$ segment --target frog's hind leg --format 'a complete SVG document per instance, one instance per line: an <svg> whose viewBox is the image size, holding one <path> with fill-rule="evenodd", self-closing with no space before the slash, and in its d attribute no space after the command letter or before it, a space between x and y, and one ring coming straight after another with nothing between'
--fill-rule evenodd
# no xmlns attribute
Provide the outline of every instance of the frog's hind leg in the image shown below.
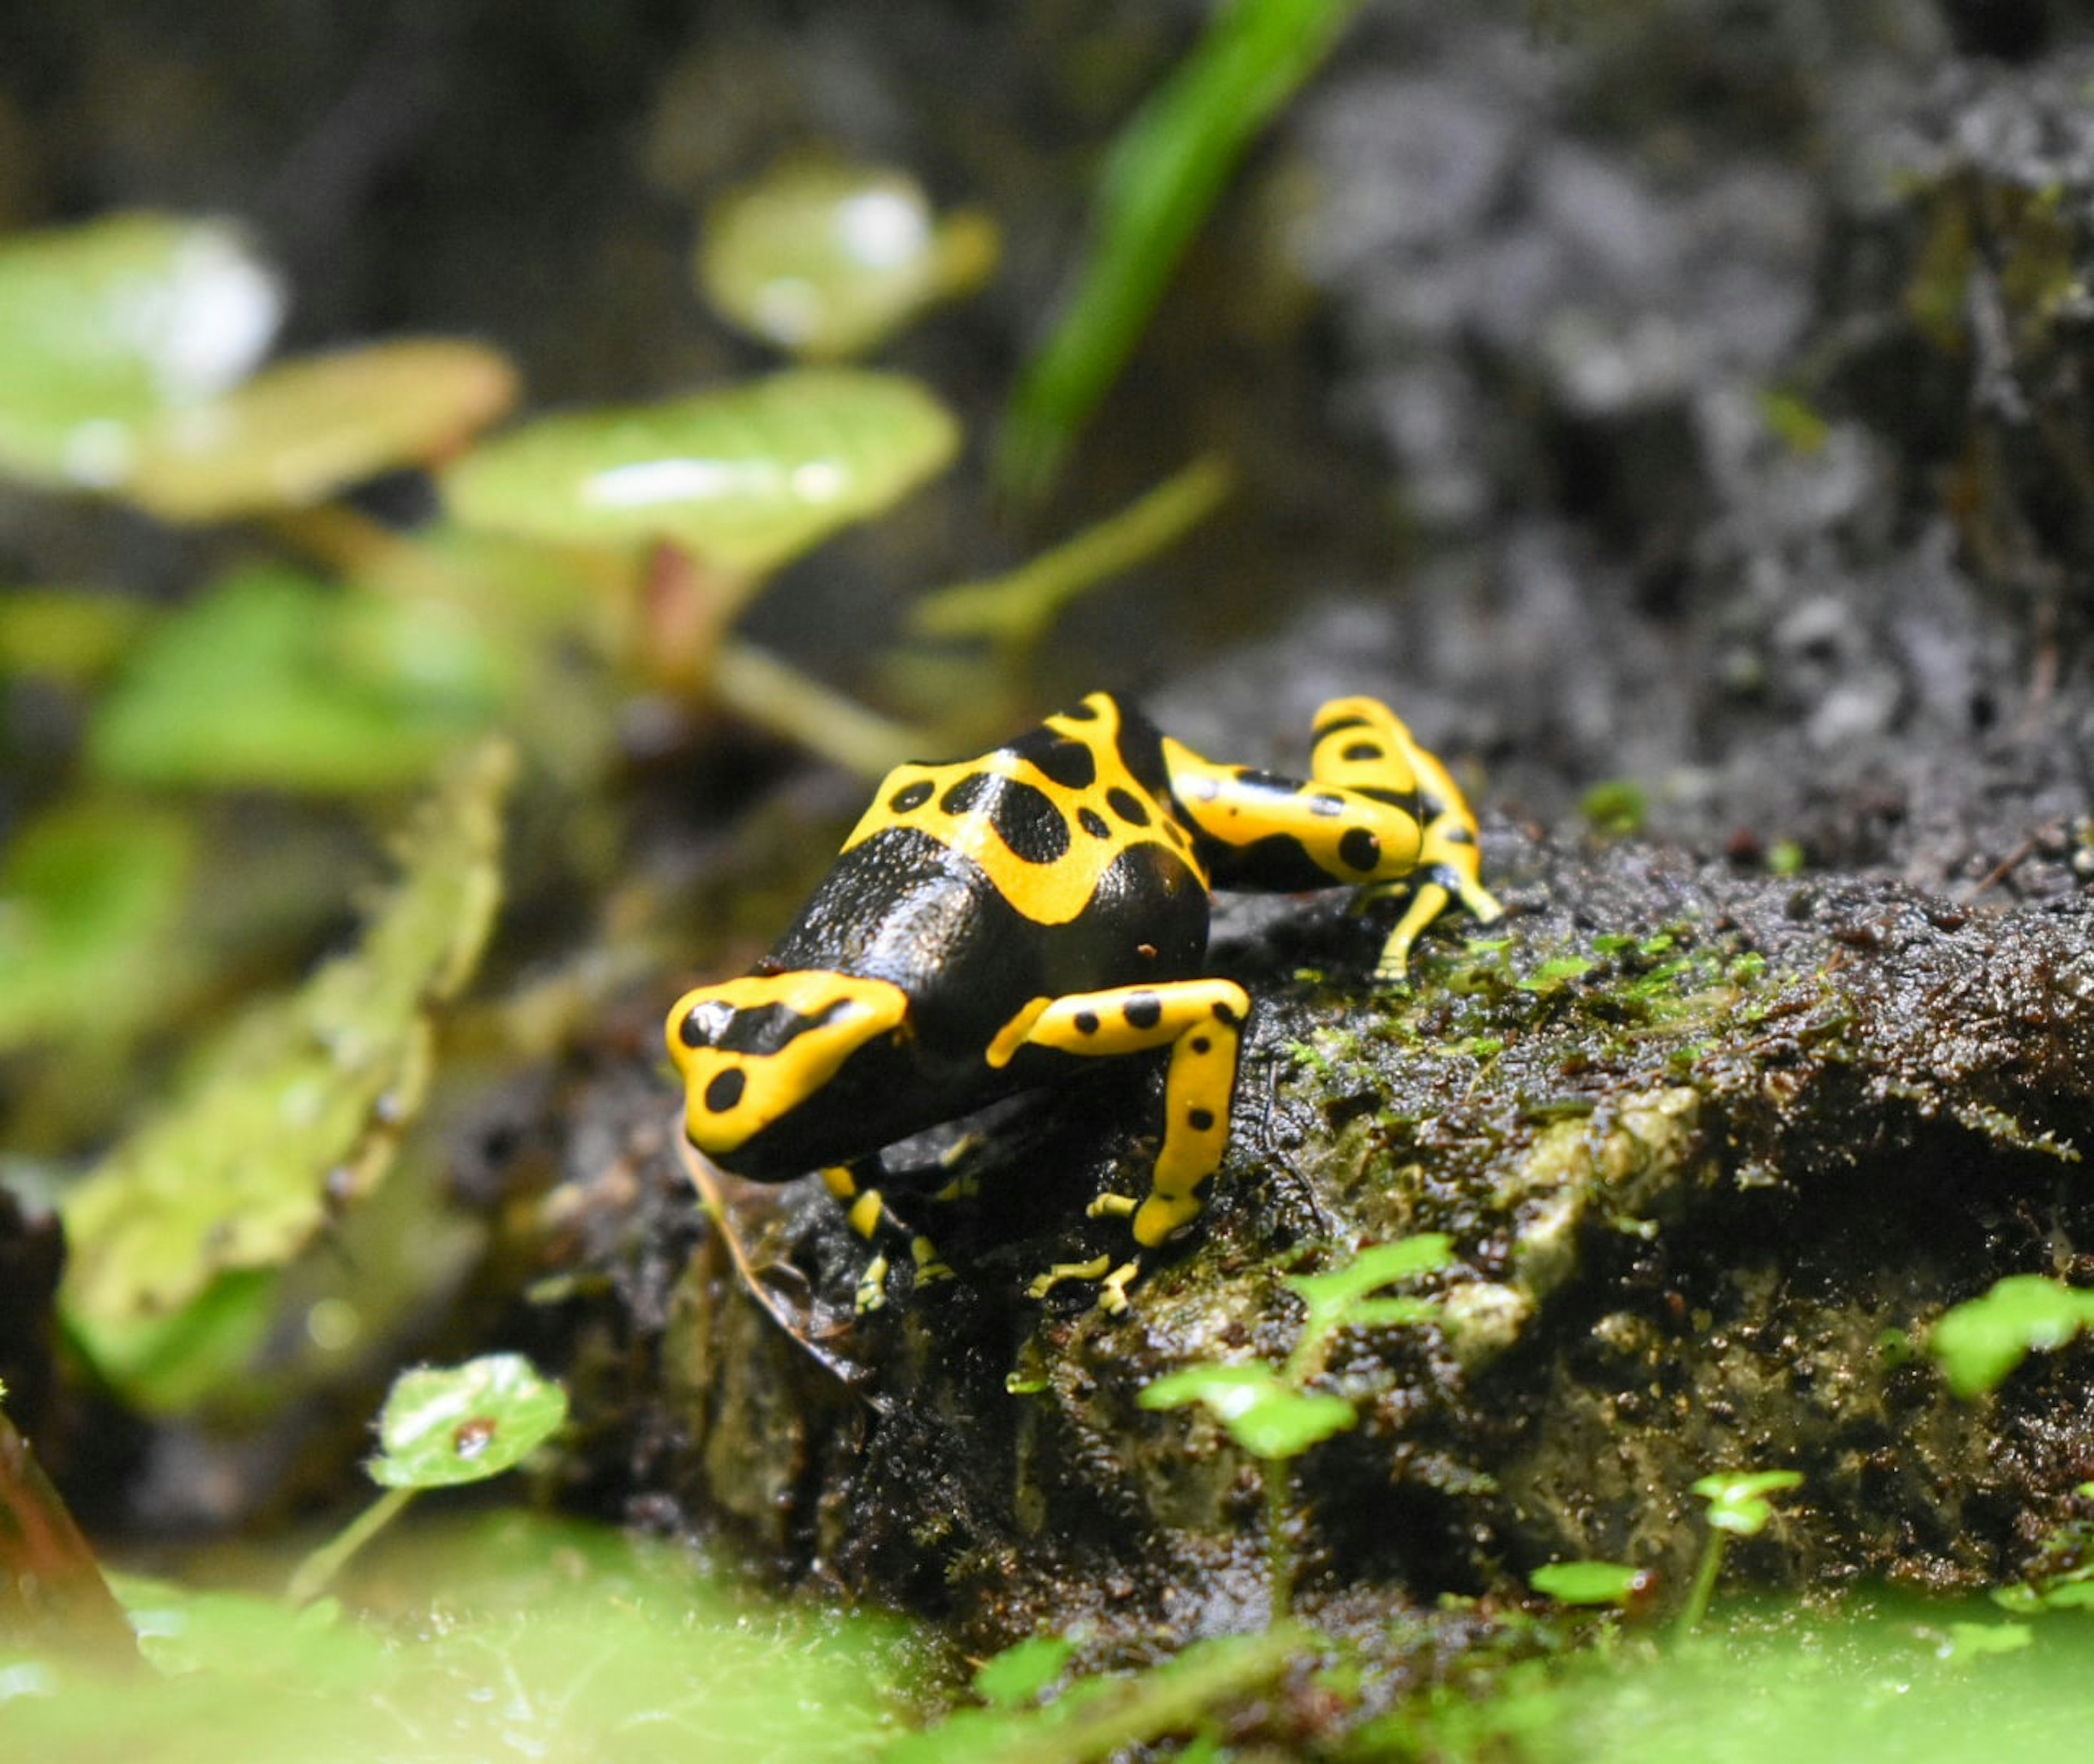
<svg viewBox="0 0 2094 1764"><path fill-rule="evenodd" d="M1476 820L1469 804L1438 758L1416 743L1407 728L1384 703L1368 697L1353 697L1329 702L1315 715L1313 779L1413 810L1422 826L1415 867L1409 875L1371 881L1359 891L1362 902L1409 894L1407 907L1384 945L1375 976L1386 981L1405 979L1410 949L1419 935L1456 899L1481 923L1499 918L1504 909L1482 884Z"/></svg>
<svg viewBox="0 0 2094 1764"><path fill-rule="evenodd" d="M889 1210L879 1188L865 1184L864 1177L878 1167L875 1158L827 1167L820 1173L830 1194L845 1206L848 1223L874 1251L861 1274L856 1292L856 1309L862 1314L881 1308L886 1303L885 1283L890 1264L878 1245L882 1236L907 1242L918 1286L953 1277L953 1271L940 1257L928 1238L914 1232Z"/></svg>
<svg viewBox="0 0 2094 1764"><path fill-rule="evenodd" d="M1249 1014L1249 997L1241 987L1225 979L1199 978L1035 999L1010 1020L993 1040L988 1056L992 1067L1006 1065L1021 1047L1036 1046L1083 1057L1113 1057L1167 1046L1172 1050L1165 1084L1165 1131L1147 1195L1138 1201L1123 1197L1102 1197L1091 1209L1093 1216L1128 1215L1136 1244L1143 1249L1158 1247L1192 1223L1201 1210L1201 1188L1219 1164L1227 1145L1242 1027ZM1139 1255L1114 1268L1110 1259L1054 1267L1032 1284L1036 1297L1067 1279L1099 1281L1101 1307L1116 1313L1127 1306L1125 1288L1139 1271Z"/></svg>

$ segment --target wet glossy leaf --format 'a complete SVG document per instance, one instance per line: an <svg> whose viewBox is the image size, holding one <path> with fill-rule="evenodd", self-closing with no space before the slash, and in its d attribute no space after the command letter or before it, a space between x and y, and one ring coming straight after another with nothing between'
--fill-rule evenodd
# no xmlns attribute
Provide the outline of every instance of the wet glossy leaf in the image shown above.
<svg viewBox="0 0 2094 1764"><path fill-rule="evenodd" d="M376 596L324 585L280 569L256 569L228 580L169 618L148 640L97 711L90 732L89 756L99 773L128 782L344 792L393 789L424 779L441 755L486 725L499 699L492 662L473 623L439 602Z"/></svg>
<svg viewBox="0 0 2094 1764"><path fill-rule="evenodd" d="M1115 140L1093 206L1091 241L1075 295L1044 345L1026 367L1014 394L997 459L998 475L1009 489L1034 495L1046 487L1067 449L1131 353L1175 267L1253 139L1323 59L1357 9L1360 0L1237 0L1215 12L1203 38Z"/></svg>
<svg viewBox="0 0 2094 1764"><path fill-rule="evenodd" d="M1293 1390L1270 1366L1254 1363L1187 1366L1157 1379L1142 1390L1139 1400L1144 1408L1169 1409L1197 1403L1207 1409L1244 1449L1264 1460L1285 1460L1356 1424L1357 1414L1351 1404L1336 1396Z"/></svg>
<svg viewBox="0 0 2094 1764"><path fill-rule="evenodd" d="M715 204L706 215L698 253L698 278L709 301L730 322L780 348L810 360L839 360L867 350L936 301L963 293L983 281L994 267L998 244L992 222L969 212L940 222L917 180L898 170L802 161L778 167Z"/></svg>
<svg viewBox="0 0 2094 1764"><path fill-rule="evenodd" d="M1953 1307L1937 1321L1927 1338L1927 1350L1940 1362L1952 1391L1966 1399L1992 1391L2031 1352L2054 1349L2094 1323L2094 1291L2075 1290L2042 1276L2025 1274L2001 1280L1980 1297Z"/></svg>
<svg viewBox="0 0 2094 1764"><path fill-rule="evenodd" d="M480 447L442 475L443 495L461 523L563 544L632 545L668 539L715 563L753 572L773 569L843 526L880 513L945 467L960 438L955 421L920 384L900 376L841 369L804 369L661 404L552 416L527 424Z"/></svg>
<svg viewBox="0 0 2094 1764"><path fill-rule="evenodd" d="M499 809L513 765L506 745L491 742L454 763L441 792L423 807L402 846L402 878L373 910L358 948L325 964L294 994L258 1006L207 1050L186 1093L122 1141L65 1199L63 1211L72 1251L60 1301L75 1337L102 1370L143 1406L178 1406L196 1395L183 1367L201 1353L215 1365L235 1355L257 1312L242 1279L294 1257L335 1214L380 1181L427 1088L433 1011L462 985L476 963L498 897Z"/></svg>
<svg viewBox="0 0 2094 1764"><path fill-rule="evenodd" d="M206 398L240 381L266 352L282 315L283 298L275 276L226 223L139 212L0 240L0 471L41 481L96 487L119 486L130 475L137 428L170 407Z"/></svg>
<svg viewBox="0 0 2094 1764"><path fill-rule="evenodd" d="M309 504L380 472L434 463L510 409L518 391L515 372L504 356L484 345L456 341L409 340L287 361L272 366L220 398L170 412L143 431L128 493L154 513L179 521L211 521Z"/></svg>
<svg viewBox="0 0 2094 1764"><path fill-rule="evenodd" d="M0 1050L82 1036L119 1040L154 1015L159 1000L190 979L185 952L174 936L195 866L198 835L189 820L177 810L103 798L82 798L48 812L17 830L0 858Z"/></svg>
<svg viewBox="0 0 2094 1764"><path fill-rule="evenodd" d="M426 1488L484 1480L514 1467L564 1424L568 1410L565 1390L545 1378L520 1353L485 1355L454 1367L421 1369L404 1374L392 1386L379 1421L381 1453L367 1466L373 1479L386 1487Z"/></svg>

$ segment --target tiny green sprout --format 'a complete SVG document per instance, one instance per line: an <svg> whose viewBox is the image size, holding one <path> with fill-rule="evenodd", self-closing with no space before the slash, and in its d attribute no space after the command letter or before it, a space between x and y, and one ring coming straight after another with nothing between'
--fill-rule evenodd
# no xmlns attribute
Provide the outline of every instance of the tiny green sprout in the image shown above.
<svg viewBox="0 0 2094 1764"><path fill-rule="evenodd" d="M1565 1605L1628 1607L1640 1603L1655 1582L1650 1571L1609 1562L1581 1560L1548 1564L1528 1576L1532 1590Z"/></svg>
<svg viewBox="0 0 2094 1764"><path fill-rule="evenodd" d="M378 1420L380 1451L367 1466L369 1475L388 1491L332 1540L307 1557L294 1572L287 1591L294 1603L307 1603L324 1591L354 1555L389 1524L420 1490L484 1480L514 1467L564 1425L567 1413L567 1393L519 1354L497 1353L449 1368L412 1369L396 1379Z"/></svg>
<svg viewBox="0 0 2094 1764"><path fill-rule="evenodd" d="M1215 1417L1240 1446L1264 1463L1271 1623L1275 1628L1284 1622L1292 1604L1292 1559L1287 1545L1287 1515L1292 1460L1311 1446L1355 1425L1358 1417L1351 1403L1338 1396L1302 1391L1262 1362L1237 1365L1192 1365L1166 1375L1142 1389L1139 1400L1143 1407L1157 1410L1198 1403Z"/></svg>
<svg viewBox="0 0 2094 1764"><path fill-rule="evenodd" d="M1760 395L1761 415L1767 428L1795 454L1808 457L1822 451L1831 431L1827 419L1799 394L1786 389L1770 389Z"/></svg>
<svg viewBox="0 0 2094 1764"><path fill-rule="evenodd" d="M1710 1531L1677 1627L1683 1636L1697 1627L1705 1616L1719 1575L1726 1540L1730 1536L1757 1536L1774 1515L1767 1496L1800 1487L1803 1477L1793 1471L1717 1472L1699 1478L1690 1490L1709 1502L1707 1517Z"/></svg>
<svg viewBox="0 0 2094 1764"><path fill-rule="evenodd" d="M1544 993L1553 991L1586 974L1594 965L1591 959L1583 955L1566 954L1544 959L1530 975L1515 981L1518 990L1532 993Z"/></svg>
<svg viewBox="0 0 2094 1764"><path fill-rule="evenodd" d="M1285 1377L1297 1387L1305 1379L1327 1339L1340 1328L1387 1327L1428 1321L1434 1312L1431 1301L1416 1297L1375 1297L1381 1288L1411 1277L1445 1269L1458 1263L1448 1235L1436 1232L1419 1234L1372 1246L1339 1269L1319 1275L1289 1276L1284 1284L1303 1301L1305 1314L1301 1335L1286 1365Z"/></svg>
<svg viewBox="0 0 2094 1764"><path fill-rule="evenodd" d="M1579 802L1579 813L1597 833L1611 836L1630 836L1642 831L1648 815L1648 799L1641 786L1627 779L1603 781L1587 791Z"/></svg>
<svg viewBox="0 0 2094 1764"><path fill-rule="evenodd" d="M2025 1275L2003 1278L1981 1297L1951 1308L1935 1323L1927 1340L1927 1351L1940 1362L1952 1392L1966 1400L1993 1391L2029 1353L2059 1348L2094 1323L2094 1291L2075 1290L2041 1275Z"/></svg>
<svg viewBox="0 0 2094 1764"><path fill-rule="evenodd" d="M1774 841L1767 849L1766 857L1766 867L1770 874L1778 876L1788 876L1798 874L1806 867L1806 855L1801 844L1792 840L1782 839Z"/></svg>

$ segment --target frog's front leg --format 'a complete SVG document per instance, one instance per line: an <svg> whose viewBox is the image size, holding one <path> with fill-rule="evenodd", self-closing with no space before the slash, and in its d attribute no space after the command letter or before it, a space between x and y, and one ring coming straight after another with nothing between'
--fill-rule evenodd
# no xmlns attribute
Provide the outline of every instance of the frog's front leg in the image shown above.
<svg viewBox="0 0 2094 1764"><path fill-rule="evenodd" d="M882 1232L907 1240L919 1286L952 1277L952 1270L942 1261L928 1238L914 1232L888 1208L880 1188L864 1184L863 1174L876 1166L876 1159L867 1158L825 1168L821 1174L830 1195L846 1206L848 1223L875 1250L859 1275L854 1306L860 1314L880 1309L885 1304L885 1281L889 1267L886 1255L877 1248Z"/></svg>
<svg viewBox="0 0 2094 1764"><path fill-rule="evenodd" d="M1376 970L1376 978L1399 981L1406 977L1410 951L1418 936L1456 898L1480 923L1500 918L1504 909L1482 884L1477 823L1468 802L1438 758L1416 743L1405 724L1379 700L1362 696L1332 700L1319 709L1314 724L1313 777L1373 798L1393 793L1406 805L1414 805L1422 830L1411 873L1378 879L1361 889L1362 903L1410 892L1409 905L1386 941Z"/></svg>
<svg viewBox="0 0 2094 1764"><path fill-rule="evenodd" d="M1138 1201L1105 1197L1092 1208L1093 1215L1128 1214L1136 1244L1145 1249L1160 1246L1197 1218L1201 1209L1201 1188L1218 1167L1226 1148L1241 1032L1250 1005L1244 988L1228 980L1200 978L1034 999L1013 1016L996 1035L987 1054L991 1067L1006 1066L1022 1047L1036 1046L1084 1057L1111 1057L1169 1046L1172 1051L1166 1079L1164 1135L1146 1196ZM1117 1313L1127 1305L1124 1289L1140 1269L1136 1256L1114 1269L1108 1257L1091 1263L1058 1265L1032 1283L1033 1296L1040 1296L1066 1279L1099 1280L1101 1307Z"/></svg>

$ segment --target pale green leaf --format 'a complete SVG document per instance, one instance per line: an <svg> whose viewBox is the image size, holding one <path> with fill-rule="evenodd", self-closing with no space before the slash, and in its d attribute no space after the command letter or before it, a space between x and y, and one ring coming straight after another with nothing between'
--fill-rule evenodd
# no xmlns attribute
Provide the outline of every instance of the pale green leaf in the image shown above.
<svg viewBox="0 0 2094 1764"><path fill-rule="evenodd" d="M0 240L0 470L37 481L102 488L120 486L131 475L137 429L167 409L212 397L245 377L267 350L282 315L283 297L275 276L228 224L137 212Z"/></svg>
<svg viewBox="0 0 2094 1764"><path fill-rule="evenodd" d="M402 1375L392 1386L379 1422L381 1453L367 1466L373 1479L391 1488L424 1488L481 1481L513 1468L565 1423L568 1403L563 1388L541 1375L526 1357L513 1353L484 1355L454 1367L418 1369Z"/></svg>
<svg viewBox="0 0 2094 1764"><path fill-rule="evenodd" d="M293 359L274 365L222 397L169 412L142 432L128 494L154 513L180 522L206 522L308 505L384 471L432 463L506 411L516 397L517 376L505 356L481 345L458 341L404 340Z"/></svg>
<svg viewBox="0 0 2094 1764"><path fill-rule="evenodd" d="M776 167L715 203L706 216L697 258L699 283L715 308L737 327L806 360L836 360L860 354L905 324L928 304L968 292L994 268L998 246L995 227L986 217L967 211L941 221L917 180L899 170L802 160Z"/></svg>
<svg viewBox="0 0 2094 1764"><path fill-rule="evenodd" d="M178 1406L166 1392L190 1393L176 1348L198 1333L224 1349L219 1327L201 1330L189 1307L211 1307L221 1283L250 1271L276 1268L302 1249L335 1214L380 1180L427 1088L434 1010L457 992L475 966L499 895L500 806L513 765L506 746L490 742L454 763L442 789L419 813L402 849L402 878L373 910L358 948L325 964L296 993L258 1006L207 1050L186 1093L139 1127L65 1197L63 1212L72 1253L60 1296L72 1332L102 1370L143 1406Z"/></svg>
<svg viewBox="0 0 2094 1764"><path fill-rule="evenodd" d="M441 475L442 492L453 515L463 524L561 544L631 545L667 540L717 565L756 573L772 570L841 528L882 512L949 463L960 440L957 423L923 386L901 376L845 369L789 370L754 382L649 406L592 411L530 421L475 450Z"/></svg>

